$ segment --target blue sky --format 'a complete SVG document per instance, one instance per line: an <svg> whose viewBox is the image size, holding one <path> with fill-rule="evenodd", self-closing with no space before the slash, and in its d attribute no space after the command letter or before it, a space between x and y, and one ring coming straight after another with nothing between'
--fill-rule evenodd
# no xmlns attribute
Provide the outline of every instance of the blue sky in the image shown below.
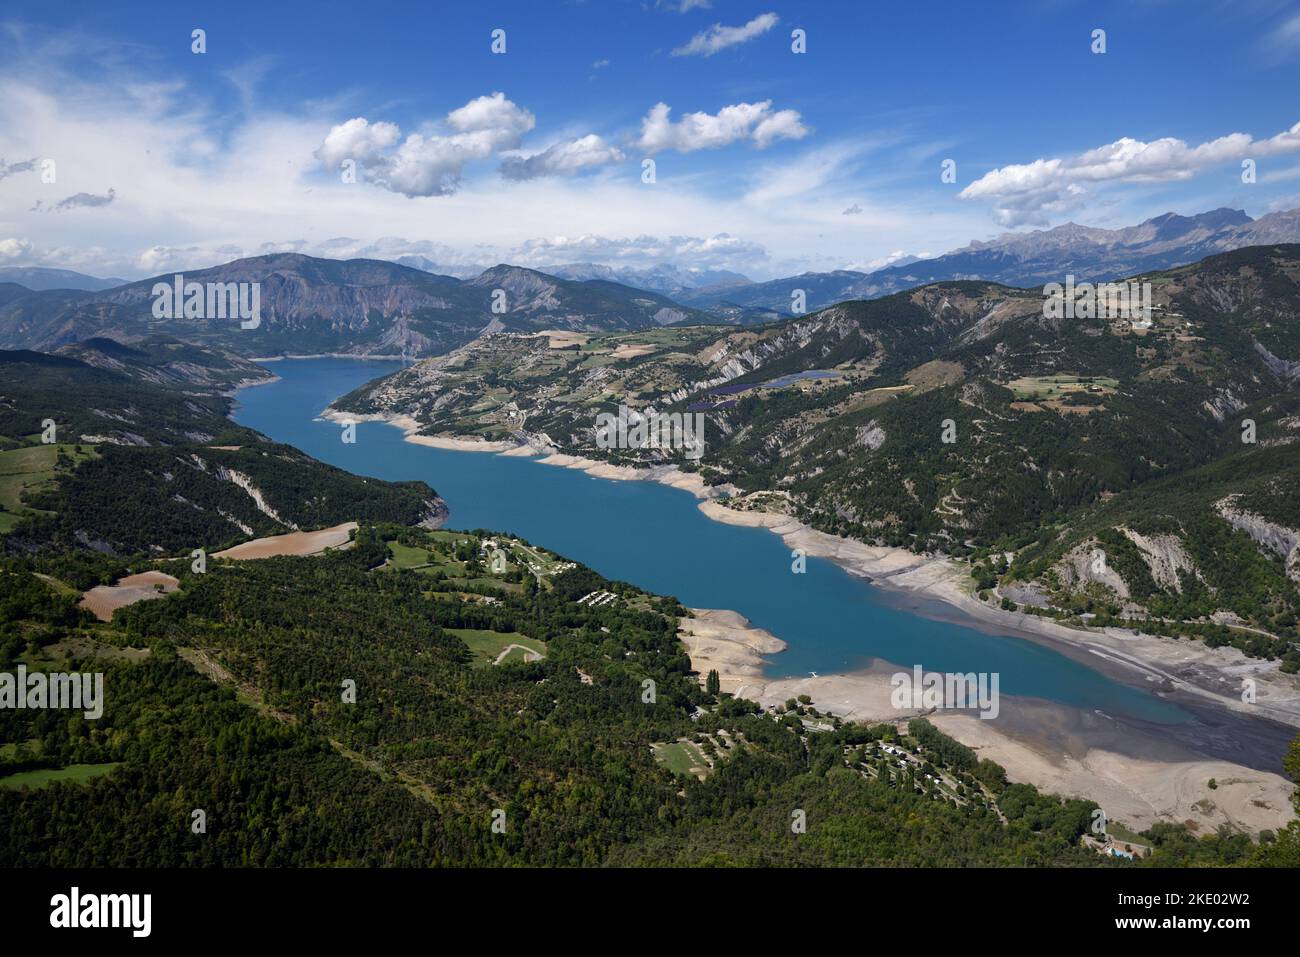
<svg viewBox="0 0 1300 957"><path fill-rule="evenodd" d="M735 269L759 279L813 269L873 268L901 255L936 254L1004 232L1075 222L1114 228L1169 210L1188 214L1228 204L1257 216L1300 204L1300 4L1275 2L961 3L956 4L673 2L222 4L38 3L9 0L0 32L0 263L53 265L131 278L279 249L342 257L419 255L452 271L505 261L537 266L573 261ZM1241 159L1256 160L1256 183L1242 183ZM807 53L791 52L794 29L806 31ZM206 53L191 52L195 28L206 30ZM1092 53L1094 29L1105 29L1106 53ZM495 29L505 30L505 54L490 52ZM940 182L945 159L956 163L956 183ZM655 162L655 182L641 179L645 159ZM46 160L55 162L54 183L40 175Z"/></svg>

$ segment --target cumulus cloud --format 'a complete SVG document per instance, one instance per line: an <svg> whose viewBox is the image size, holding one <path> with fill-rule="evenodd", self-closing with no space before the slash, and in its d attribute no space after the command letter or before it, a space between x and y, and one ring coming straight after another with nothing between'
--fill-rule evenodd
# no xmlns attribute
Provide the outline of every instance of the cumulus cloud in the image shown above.
<svg viewBox="0 0 1300 957"><path fill-rule="evenodd" d="M500 170L502 177L513 180L527 180L547 176L570 175L589 169L622 161L626 158L620 149L607 144L599 135L591 134L575 140L555 144L542 152L525 157L508 157L503 160Z"/></svg>
<svg viewBox="0 0 1300 957"><path fill-rule="evenodd" d="M357 117L333 127L314 155L327 167L338 167L344 160L352 159L360 164L368 164L381 156L382 152L396 143L400 136L400 129L396 124L385 122L370 123L364 118Z"/></svg>
<svg viewBox="0 0 1300 957"><path fill-rule="evenodd" d="M700 112L686 114L675 123L670 118L671 107L661 102L655 105L642 120L642 131L636 145L648 154L672 149L682 153L698 150L719 148L738 141L750 141L759 149L765 148L777 139L801 139L809 133L798 112L791 109L772 111L772 100L756 103L741 103L725 107L716 114Z"/></svg>
<svg viewBox="0 0 1300 957"><path fill-rule="evenodd" d="M7 238L0 241L0 260L14 260L24 257L30 253L32 246L30 242L19 238Z"/></svg>
<svg viewBox="0 0 1300 957"><path fill-rule="evenodd" d="M758 16L741 26L731 27L717 23L695 35L688 43L671 51L673 56L689 56L694 55L711 56L726 48L747 42L765 33L774 27L779 20L778 15L769 12Z"/></svg>
<svg viewBox="0 0 1300 957"><path fill-rule="evenodd" d="M961 199L992 201L1000 222L1009 226L1044 223L1054 214L1064 213L1082 204L1090 185L1112 182L1146 183L1188 180L1204 169L1229 163L1300 151L1300 122L1286 131L1260 141L1245 133L1232 133L1192 147L1180 139L1169 137L1147 142L1126 137L1070 158L1038 159L1031 163L1005 166L987 173L961 191Z"/></svg>
<svg viewBox="0 0 1300 957"><path fill-rule="evenodd" d="M445 123L452 133L410 133L395 151L391 149L401 135L398 125L386 122L369 123L365 118L355 118L333 127L314 154L324 167L337 168L345 159L353 159L374 184L409 197L446 196L459 190L463 168L470 162L487 159L497 152L518 148L522 135L535 127L535 116L506 98L502 92L476 98L447 115Z"/></svg>
<svg viewBox="0 0 1300 957"><path fill-rule="evenodd" d="M232 256L219 257L214 249L207 249L198 245L180 247L161 245L156 245L143 250L136 259L135 266L146 273L152 275L175 270L204 268L226 262L241 257L239 252Z"/></svg>

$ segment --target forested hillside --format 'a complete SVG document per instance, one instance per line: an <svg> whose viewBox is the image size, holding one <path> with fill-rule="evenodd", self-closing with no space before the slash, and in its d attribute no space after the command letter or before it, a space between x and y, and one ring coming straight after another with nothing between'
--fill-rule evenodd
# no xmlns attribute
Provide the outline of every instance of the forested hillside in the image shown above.
<svg viewBox="0 0 1300 957"><path fill-rule="evenodd" d="M1294 495L1300 434L1300 245L1240 249L1185 267L1133 277L1151 288L1151 321L1048 310L1043 292L976 282L945 282L876 300L848 302L781 323L725 333L700 327L549 342L499 335L395 373L340 400L341 409L415 415L430 433L477 434L638 466L675 462L729 493L731 506L786 511L818 529L855 539L969 559L984 598L1055 615L1141 623L1149 630L1203 637L1299 668L1300 498ZM706 452L698 464L669 449L598 449L595 439L597 416L620 407L703 414Z"/></svg>
<svg viewBox="0 0 1300 957"><path fill-rule="evenodd" d="M422 482L392 483L363 478L320 462L229 421L230 399L216 391L195 392L193 378L216 381L241 368L226 355L202 350L181 350L209 372L180 380L164 377L169 386L152 384L153 374L167 366L156 357L177 351L171 342L155 343L150 353L100 342L90 346L97 354L121 356L126 369L102 369L75 358L28 352L0 352L5 377L0 396L0 532L6 532L3 549L11 554L89 549L121 557L218 549L254 536L318 528L350 521L396 521L408 524L441 522L446 509L434 491Z"/></svg>
<svg viewBox="0 0 1300 957"><path fill-rule="evenodd" d="M39 710L0 712L0 784L43 772L54 779L38 787L0 787L0 863L7 865L600 865L1100 865L1104 859L1080 844L1095 805L1036 794L931 728L900 737L892 726L811 732L797 715L758 715L755 706L701 691L675 638L677 603L613 582L517 540L495 536L510 556L500 574L483 567L485 533L424 532L391 526L362 530L353 549L317 557L221 563L196 576L182 560L161 566L182 580L180 592L119 611L111 624L91 624L33 573L32 562L7 562L0 575L6 635L0 665L105 670L107 708L97 723ZM1281 851L1240 835L1191 839L1176 828L1151 841L1187 862L1243 862ZM657 761L651 746L676 741L704 741L717 757L705 778L678 775ZM884 760L880 738L914 749L918 763L953 782L956 791L939 790ZM530 660L493 657L504 642L524 642L541 652ZM617 601L597 608L577 601L594 589L610 589ZM193 811L205 811L206 832L192 832ZM790 828L795 810L806 818L804 834Z"/></svg>
<svg viewBox="0 0 1300 957"><path fill-rule="evenodd" d="M50 709L0 709L0 864L29 866L590 865L1101 865L1107 862L1088 842L1093 803L1040 794L923 722L906 727L849 725L794 700L770 711L702 686L678 637L679 603L615 581L510 535L417 528L435 495L427 486L361 480L227 422L221 396L199 398L65 358L25 354L6 358L22 375L6 381L7 456L36 472L4 487L23 511L0 540L0 670L103 672L106 707L97 721ZM1144 836L1156 863L1262 863L1295 860L1293 834L1259 845L1243 834L1192 835L1163 825ZM309 557L189 561L192 547L349 519L362 523L348 547ZM97 621L78 601L82 590L146 572L175 582ZM43 418L54 418L66 442L40 442Z"/></svg>

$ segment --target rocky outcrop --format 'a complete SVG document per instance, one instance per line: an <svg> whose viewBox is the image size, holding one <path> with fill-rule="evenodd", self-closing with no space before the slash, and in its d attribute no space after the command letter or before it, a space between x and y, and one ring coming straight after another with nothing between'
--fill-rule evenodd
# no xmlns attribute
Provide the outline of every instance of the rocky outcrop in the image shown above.
<svg viewBox="0 0 1300 957"><path fill-rule="evenodd" d="M884 444L886 437L885 431L878 425L877 421L873 419L865 425L858 428L855 434L856 443L873 451L877 450Z"/></svg>
<svg viewBox="0 0 1300 957"><path fill-rule="evenodd" d="M1130 593L1127 585L1119 574L1111 568L1111 563L1105 559L1104 547L1095 542L1088 542L1077 546L1066 554L1056 566L1057 573L1064 584L1082 586L1092 582L1098 583L1114 592L1120 599L1128 599Z"/></svg>
<svg viewBox="0 0 1300 957"><path fill-rule="evenodd" d="M1197 575L1196 566L1184 549L1181 541L1176 535L1168 534L1146 536L1127 528L1119 529L1141 552L1154 580L1160 587L1181 593L1180 572Z"/></svg>
<svg viewBox="0 0 1300 957"><path fill-rule="evenodd" d="M1246 533L1258 544L1282 556L1286 564L1286 573L1290 579L1300 582L1300 530L1292 529L1236 507L1237 495L1225 497L1215 504L1216 511L1235 528Z"/></svg>
<svg viewBox="0 0 1300 957"><path fill-rule="evenodd" d="M442 527L449 517L450 511L445 501L440 496L425 501L426 510L418 523L419 527L427 529L436 529Z"/></svg>
<svg viewBox="0 0 1300 957"><path fill-rule="evenodd" d="M252 482L251 478L245 474L222 466L215 473L216 477L223 481L229 481L241 488L252 498L258 510L280 524L294 531L299 531L299 525L283 518L266 502L262 493Z"/></svg>

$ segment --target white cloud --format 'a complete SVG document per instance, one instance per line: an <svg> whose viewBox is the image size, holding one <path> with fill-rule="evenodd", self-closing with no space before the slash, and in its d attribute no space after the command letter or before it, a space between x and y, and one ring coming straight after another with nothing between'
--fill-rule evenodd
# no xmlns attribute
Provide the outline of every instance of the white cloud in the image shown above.
<svg viewBox="0 0 1300 957"><path fill-rule="evenodd" d="M314 154L326 167L337 168L344 160L351 159L363 165L373 161L380 157L383 151L395 144L400 136L400 128L395 124L381 121L372 125L365 118L357 117L333 127Z"/></svg>
<svg viewBox="0 0 1300 957"><path fill-rule="evenodd" d="M528 180L546 176L571 175L588 169L624 161L625 156L621 150L608 144L598 135L590 134L575 140L558 143L539 153L524 157L508 157L503 160L500 169L501 175L511 180Z"/></svg>
<svg viewBox="0 0 1300 957"><path fill-rule="evenodd" d="M928 254L923 253L916 255L909 254L902 250L895 250L888 255L860 262L851 262L842 267L847 270L866 272L873 272L901 262L910 262L925 258Z"/></svg>
<svg viewBox="0 0 1300 957"><path fill-rule="evenodd" d="M1296 14L1271 29L1259 45L1263 60L1271 65L1277 65L1300 54L1300 14Z"/></svg>
<svg viewBox="0 0 1300 957"><path fill-rule="evenodd" d="M837 141L802 151L788 160L766 164L755 176L744 197L747 203L768 208L775 202L793 200L817 193L829 184L850 178L853 170L864 155L878 148L878 141L858 139Z"/></svg>
<svg viewBox="0 0 1300 957"><path fill-rule="evenodd" d="M1109 183L1150 183L1188 180L1205 169L1250 158L1256 159L1300 150L1300 122L1269 139L1257 140L1245 133L1232 133L1193 147L1180 139L1165 137L1149 143L1126 137L1070 158L1038 159L1031 163L1010 165L990 171L960 192L962 199L992 201L1000 223L1005 225L1040 224L1082 205L1089 185Z"/></svg>
<svg viewBox="0 0 1300 957"><path fill-rule="evenodd" d="M499 92L486 96L481 96L448 114L447 122L462 135L479 132L488 134L489 139L516 140L535 126L535 119L532 113L519 107Z"/></svg>
<svg viewBox="0 0 1300 957"><path fill-rule="evenodd" d="M685 56L696 55L711 56L729 47L749 41L765 33L774 27L779 20L775 13L765 13L738 27L724 26L718 22L706 30L697 34L686 44L672 51L672 56Z"/></svg>
<svg viewBox="0 0 1300 957"><path fill-rule="evenodd" d="M741 103L725 107L716 114L700 112L685 114L675 124L670 117L671 107L661 102L655 105L642 120L642 131L636 145L651 154L671 149L683 153L704 149L716 149L738 141L750 140L761 150L777 139L801 139L810 133L795 110L772 111L772 102L768 100L757 103Z"/></svg>
<svg viewBox="0 0 1300 957"><path fill-rule="evenodd" d="M709 237L640 235L635 237L615 238L592 234L569 237L559 236L530 239L510 251L514 261L542 266L579 262L594 262L602 264L643 266L648 263L666 263L685 264L705 268L722 268L743 269L767 261L769 252L760 244L724 233Z"/></svg>
<svg viewBox="0 0 1300 957"><path fill-rule="evenodd" d="M450 135L410 133L395 151L388 151L401 134L398 125L386 122L371 124L360 116L332 128L315 154L325 167L335 168L346 159L354 159L374 184L409 197L446 196L458 191L464 167L472 161L488 159L496 152L518 148L521 137L535 126L534 115L497 92L473 100L448 114L445 123L455 132Z"/></svg>
<svg viewBox="0 0 1300 957"><path fill-rule="evenodd" d="M342 183L337 170L314 155L343 118L369 119L348 148L343 133L330 140L333 161L346 151L382 158L376 172L390 175L406 131L430 140L463 138L460 154L482 149L482 135L509 143L534 120L501 104L456 111L459 128L448 121L388 133L350 92L277 106L260 96L255 111L230 110L209 85L174 79L135 42L108 49L103 66L88 62L107 43L101 35L68 35L57 56L42 50L12 56L0 30L0 155L12 164L38 157L58 160L58 184L44 184L34 170L0 180L0 237L20 237L31 246L23 262L128 278L194 268L280 249L334 257L423 258L455 274L495 262L597 261L601 242L613 261L636 267L638 258L736 269L758 279L838 266L847 257L881 257L896 248L952 247L987 229L986 214L972 205L935 211L921 198L874 195L851 164L812 169L824 181L815 194L799 193L798 175L780 184L759 175L778 165L768 152L736 157L721 168L683 166L650 187L637 176L550 176L522 182L501 178L495 167L517 149L500 146L488 160L465 166L456 189L435 204L414 203L396 190ZM54 215L28 212L35 199L51 205L78 192L103 197L111 185L117 196L109 206ZM699 130L669 130L667 148L702 148ZM536 237L588 237L526 259ZM750 185L771 187L761 205L737 200ZM765 106L740 132L752 144L759 122L776 112ZM584 137L586 125L561 130L542 146ZM841 217L839 211L856 200L867 209L861 217ZM584 123L579 117L557 116L550 123ZM595 240L590 237L640 237L646 241ZM751 167L748 156L766 158L761 170ZM214 88L230 96L229 83Z"/></svg>
<svg viewBox="0 0 1300 957"><path fill-rule="evenodd" d="M0 260L11 260L23 258L30 253L32 245L29 241L17 238L7 238L0 241Z"/></svg>

